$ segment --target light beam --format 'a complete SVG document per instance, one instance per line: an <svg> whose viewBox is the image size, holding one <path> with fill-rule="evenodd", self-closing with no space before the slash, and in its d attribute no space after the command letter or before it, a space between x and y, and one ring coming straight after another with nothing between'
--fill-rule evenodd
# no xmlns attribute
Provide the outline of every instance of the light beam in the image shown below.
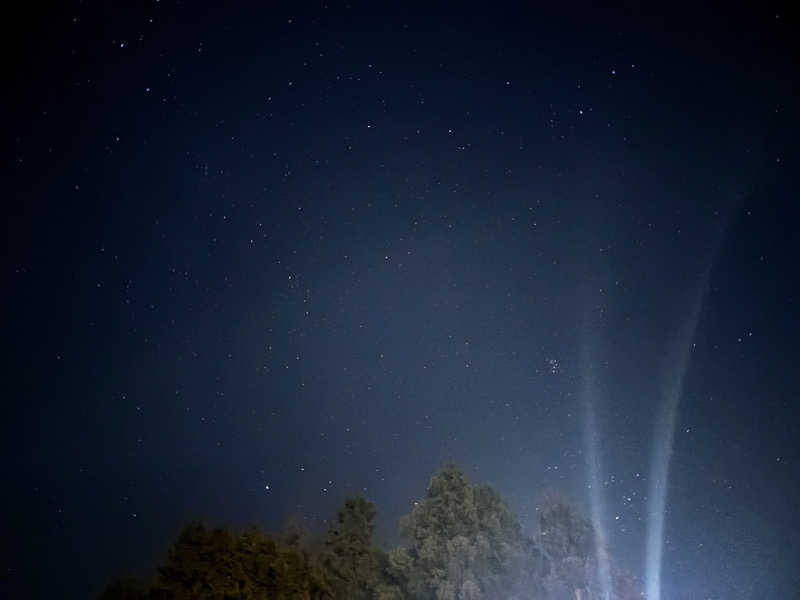
<svg viewBox="0 0 800 600"><path fill-rule="evenodd" d="M584 414L584 440L589 483L590 514L595 532L595 548L598 565L598 578L602 596L602 600L609 600L611 592L611 580L609 562L606 545L605 510L602 493L602 482L603 472L600 457L595 411L595 404L597 393L593 368L588 356L589 352L584 343L583 376L583 384L582 395Z"/></svg>
<svg viewBox="0 0 800 600"><path fill-rule="evenodd" d="M691 351L701 310L706 294L710 271L710 267L704 275L702 280L695 293L692 309L675 339L672 356L662 390L662 402L655 426L653 449L651 460L648 499L648 522L646 544L646 596L648 600L661 600L661 577L664 529L670 459L673 451L675 426L680 399L683 391L683 384L688 368Z"/></svg>

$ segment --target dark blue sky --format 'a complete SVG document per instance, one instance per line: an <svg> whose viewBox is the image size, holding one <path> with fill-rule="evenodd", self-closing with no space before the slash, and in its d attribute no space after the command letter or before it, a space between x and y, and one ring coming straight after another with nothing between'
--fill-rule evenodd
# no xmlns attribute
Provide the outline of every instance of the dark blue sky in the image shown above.
<svg viewBox="0 0 800 600"><path fill-rule="evenodd" d="M665 15L574 6L525 12L465 6L441 15L377 14L369 4L292 4L291 12L185 2L140 3L130 10L90 1L19 16L3 50L13 65L2 96L7 246L3 275L6 353L3 588L18 595L86 597L117 573L147 571L188 518L277 529L290 517L320 530L345 495L362 491L379 506L381 539L396 542L396 525L438 466L455 459L475 481L495 484L529 528L541 493L551 486L566 492L589 512L581 390L590 348L608 534L613 556L644 579L648 481L659 406L697 290L707 283L677 415L665 528L663 587L665 599L792 597L798 588L798 352L796 207L797 71L789 56L796 23L772 5L737 14L696 10Z"/></svg>

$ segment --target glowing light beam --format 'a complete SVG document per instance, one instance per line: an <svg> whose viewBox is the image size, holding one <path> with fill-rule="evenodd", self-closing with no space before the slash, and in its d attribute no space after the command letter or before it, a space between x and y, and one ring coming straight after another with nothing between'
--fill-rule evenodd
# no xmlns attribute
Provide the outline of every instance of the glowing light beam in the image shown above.
<svg viewBox="0 0 800 600"><path fill-rule="evenodd" d="M670 460L673 452L675 425L685 377L688 369L692 346L700 314L707 290L710 271L709 267L695 293L692 309L675 339L672 356L662 390L662 402L655 426L650 472L648 499L648 522L646 544L646 563L645 568L646 594L647 600L661 600L661 578L664 530Z"/></svg>
<svg viewBox="0 0 800 600"><path fill-rule="evenodd" d="M590 515L595 531L595 548L598 565L598 574L599 584L603 600L608 600L611 595L611 579L609 561L606 545L605 508L602 493L602 480L603 472L600 458L599 443L599 433L597 429L595 411L595 404L597 397L597 391L593 369L588 356L589 352L584 343L583 376L583 384L582 395L584 414L584 440L588 473L589 487Z"/></svg>

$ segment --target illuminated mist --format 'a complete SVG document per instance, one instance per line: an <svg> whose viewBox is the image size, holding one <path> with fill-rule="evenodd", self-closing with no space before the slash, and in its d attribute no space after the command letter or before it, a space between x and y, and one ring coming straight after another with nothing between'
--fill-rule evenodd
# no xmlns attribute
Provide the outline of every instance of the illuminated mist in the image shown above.
<svg viewBox="0 0 800 600"><path fill-rule="evenodd" d="M611 580L608 556L606 546L605 509L602 494L602 467L599 455L599 446L594 404L597 398L597 393L592 365L587 358L588 351L584 344L583 377L584 439L589 484L590 515L595 531L595 547L598 564L598 576L603 600L609 600L611 592Z"/></svg>
<svg viewBox="0 0 800 600"><path fill-rule="evenodd" d="M675 424L684 381L688 368L692 345L706 292L710 268L697 289L691 312L676 336L662 390L662 402L655 426L650 472L648 499L648 516L646 546L646 597L650 600L660 600L664 525L670 461L673 449Z"/></svg>

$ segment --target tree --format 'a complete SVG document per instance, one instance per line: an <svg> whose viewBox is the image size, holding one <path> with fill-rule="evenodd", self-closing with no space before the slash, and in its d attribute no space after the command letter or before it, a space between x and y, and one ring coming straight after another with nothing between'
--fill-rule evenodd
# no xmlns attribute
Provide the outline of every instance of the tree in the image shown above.
<svg viewBox="0 0 800 600"><path fill-rule="evenodd" d="M194 524L185 529L169 552L166 563L159 569L160 575L157 591L162 595L173 600L226 600L230 599L253 600L308 600L334 598L324 579L322 569L315 557L298 546L282 544L253 529L237 536L221 529L208 530L203 524Z"/></svg>
<svg viewBox="0 0 800 600"><path fill-rule="evenodd" d="M317 556L301 546L298 539L292 539L291 543L281 543L254 529L247 532L240 537L237 544L237 556L245 579L236 598L287 600L291 599L318 600L331 599L335 597L325 578L324 570Z"/></svg>
<svg viewBox="0 0 800 600"><path fill-rule="evenodd" d="M435 600L475 600L485 597L502 587L512 558L520 549L522 538L519 525L494 488L472 486L458 466L448 465L431 479L427 494L401 522L401 529L411 542L410 547L390 553L390 564L395 571L403 574L412 597Z"/></svg>
<svg viewBox="0 0 800 600"><path fill-rule="evenodd" d="M125 578L106 587L102 600L489 600L596 600L601 597L595 533L591 523L565 498L549 493L537 514L538 531L532 536L523 535L519 524L495 489L471 484L459 468L450 464L432 477L426 494L400 522L409 545L385 551L372 544L376 507L364 497L347 498L321 542L313 545L298 526L277 540L255 529L239 533L192 524L181 532L161 567L155 584L147 585ZM632 600L643 597L638 581L611 562L611 600Z"/></svg>
<svg viewBox="0 0 800 600"><path fill-rule="evenodd" d="M240 583L245 578L240 566L235 559L235 540L232 534L222 529L208 529L201 523L196 523L185 528L169 552L166 563L160 569L160 585L177 600L194 598L201 599L221 599L229 597L239 592Z"/></svg>
<svg viewBox="0 0 800 600"><path fill-rule="evenodd" d="M590 521L583 517L577 507L559 494L549 491L545 496L538 514L539 531L531 542L541 551L544 562L543 576L540 581L543 591L542 597L548 600L566 600L602 598L603 591L600 584L599 558L597 554L596 539L597 533ZM642 597L639 583L630 575L604 556L604 560L609 560L611 595L612 600L631 600Z"/></svg>
<svg viewBox="0 0 800 600"><path fill-rule="evenodd" d="M372 503L360 496L346 499L344 506L338 511L334 525L329 529L324 544L322 562L336 597L357 600L367 600L373 597L380 582L382 566L386 563L385 555L371 544L376 510Z"/></svg>
<svg viewBox="0 0 800 600"><path fill-rule="evenodd" d="M556 562L569 557L575 557L586 558L594 553L595 533L592 524L586 519L581 516L576 506L560 495L550 491L545 496L537 518L539 528L538 537L540 546L550 560Z"/></svg>

